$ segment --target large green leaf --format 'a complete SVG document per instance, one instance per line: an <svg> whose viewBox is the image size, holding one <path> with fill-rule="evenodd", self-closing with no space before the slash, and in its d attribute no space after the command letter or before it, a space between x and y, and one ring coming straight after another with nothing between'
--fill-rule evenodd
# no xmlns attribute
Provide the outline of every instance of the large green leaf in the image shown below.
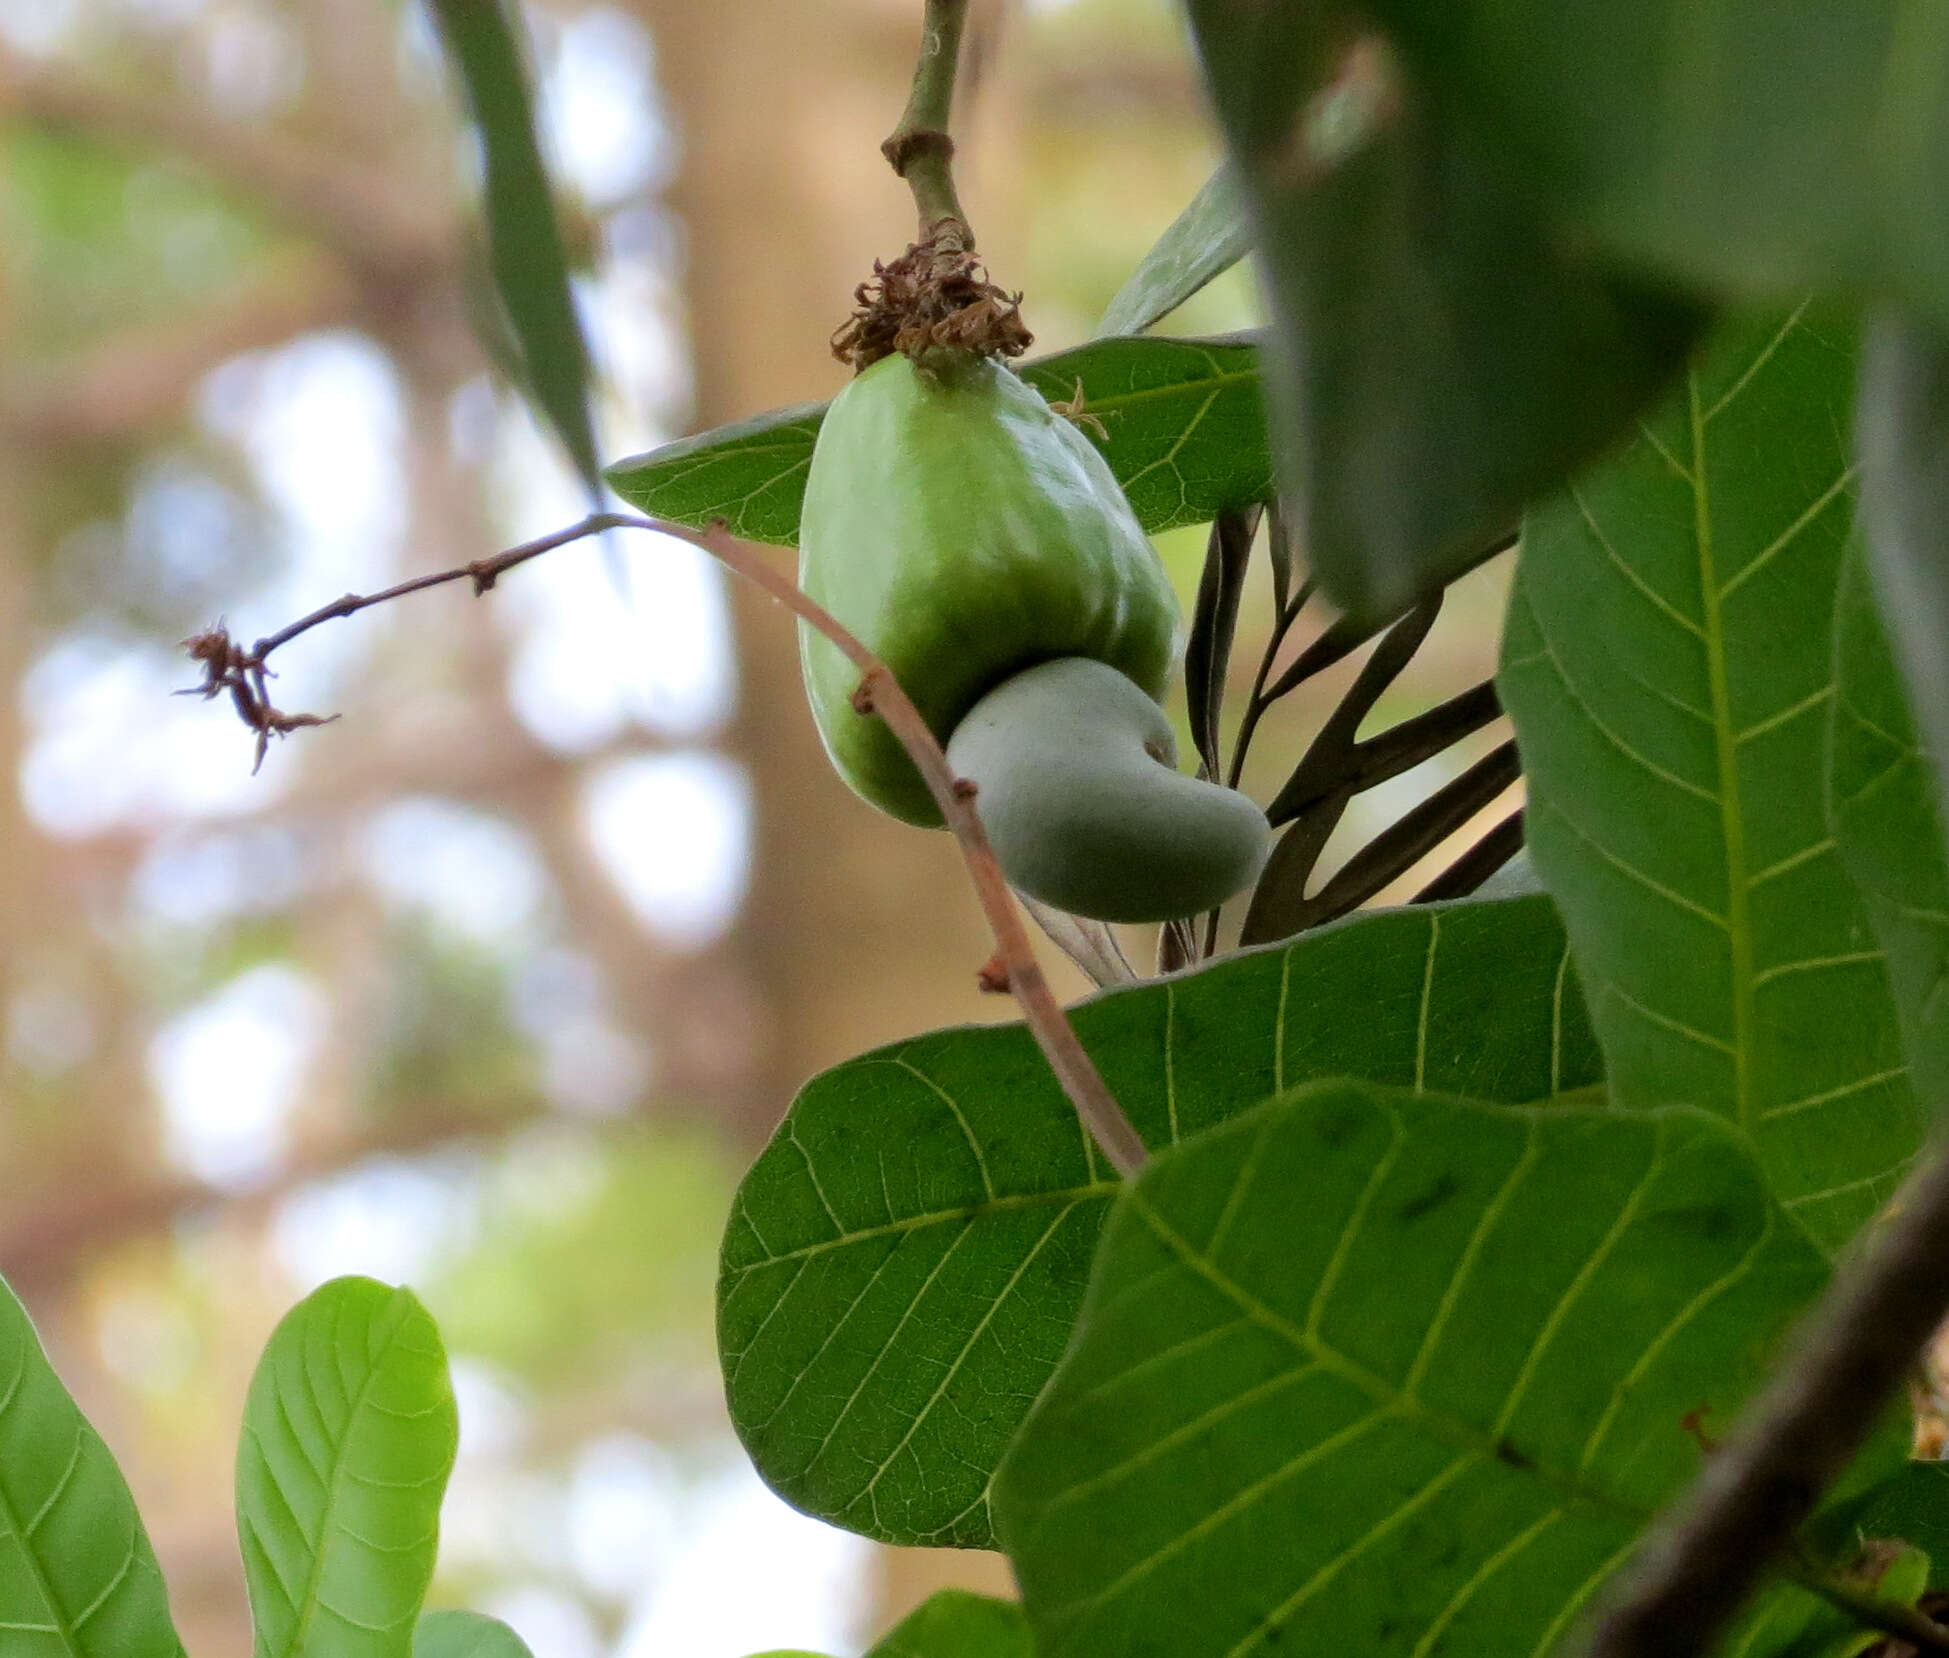
<svg viewBox="0 0 1949 1658"><path fill-rule="evenodd" d="M130 1493L112 1455L53 1372L26 1311L8 1286L0 1281L0 1651L16 1658L181 1658L182 1646L172 1624L162 1574Z"/></svg>
<svg viewBox="0 0 1949 1658"><path fill-rule="evenodd" d="M1019 1604L955 1589L938 1591L872 1647L866 1658L1033 1658L1033 1647L1027 1620Z"/></svg>
<svg viewBox="0 0 1949 1658"><path fill-rule="evenodd" d="M565 250L535 132L533 111L509 0L429 0L443 44L463 86L483 158L488 258L494 283L519 352L524 387L555 432L591 493L601 496L601 476L589 400L589 358L569 281Z"/></svg>
<svg viewBox="0 0 1949 1658"><path fill-rule="evenodd" d="M1072 398L1078 385L1101 433L1086 421L1081 429L1097 442L1146 531L1208 521L1223 511L1264 499L1271 490L1271 466L1259 389L1256 346L1246 336L1205 340L1143 338L1102 340L1019 366L1022 376L1053 402ZM826 405L806 403L694 436L610 466L606 475L618 494L646 513L700 528L721 517L734 534L756 541L795 545L807 470Z"/></svg>
<svg viewBox="0 0 1949 1658"><path fill-rule="evenodd" d="M1835 617L1835 690L1830 723L1829 814L1845 865L1863 895L1876 937L1885 951L1910 1063L1933 1098L1949 1090L1949 1000L1941 991L1949 972L1949 882L1935 802L1935 771L1918 743L1911 712L1861 559L1850 557L1844 570Z"/></svg>
<svg viewBox="0 0 1949 1658"><path fill-rule="evenodd" d="M443 1610L422 1615L414 1628L411 1658L533 1658L529 1647L505 1623L483 1614L462 1610Z"/></svg>
<svg viewBox="0 0 1949 1658"><path fill-rule="evenodd" d="M1527 839L1534 865L1563 908L1617 1104L1685 1103L1720 1112L1750 1131L1779 1197L1825 1246L1840 1246L1891 1191L1918 1148L1922 1119L1907 1078L1884 962L1826 823L1822 775L1835 591L1854 506L1847 430L1854 358L1849 337L1803 319L1729 331L1631 449L1530 516L1509 611L1499 689L1515 723L1528 783Z"/></svg>
<svg viewBox="0 0 1949 1658"><path fill-rule="evenodd" d="M764 1478L791 1502L829 1521L893 1542L991 1546L990 1474L1067 1341L1114 1184L1026 1031L1016 1026L949 1030L868 1054L812 1080L741 1187L723 1244L718 1333L732 1419ZM1103 994L1074 1010L1076 1032L1149 1144L1169 1145L1301 1081L1338 1074L1519 1102L1590 1085L1599 1071L1553 907L1542 897L1369 914L1181 977Z"/></svg>
<svg viewBox="0 0 1949 1658"><path fill-rule="evenodd" d="M1897 0L1713 0L1376 0L1379 17L1398 27L1419 61L1463 95L1571 234L1716 286L1779 298L1812 288L1900 294L1949 323L1949 16L1938 5Z"/></svg>
<svg viewBox="0 0 1949 1658"><path fill-rule="evenodd" d="M413 1294L358 1276L332 1280L299 1303L278 1325L266 1346L247 1396L237 1470L237 1510L247 1586L256 1631L255 1658L410 1658L415 1626L434 1565L440 1504L456 1450L456 1413L443 1347L433 1322Z"/></svg>
<svg viewBox="0 0 1949 1658"><path fill-rule="evenodd" d="M1827 1278L1822 1256L1771 1199L1742 1137L1704 1112L1500 1107L1327 1082L1268 1104L1156 1158L1116 1204L1075 1341L999 1473L997 1511L1042 1657L1211 1658L1545 1654L1633 1547L1654 1511L1702 1466L1696 1431L1721 1431L1786 1326ZM1770 1652L1796 1624L1776 1603L1764 1611Z"/></svg>
<svg viewBox="0 0 1949 1658"><path fill-rule="evenodd" d="M1268 398L1281 431L1279 481L1312 564L1333 600L1370 622L1384 620L1463 571L1531 499L1613 442L1678 369L1700 326L1695 307L1581 260L1532 213L1519 181L1470 127L1411 76L1350 0L1191 0L1190 10L1213 99L1247 189L1273 325L1267 364Z"/></svg>
<svg viewBox="0 0 1949 1658"><path fill-rule="evenodd" d="M1243 196L1232 169L1222 165L1152 247L1106 309L1096 329L1099 337L1142 334L1244 256L1251 243Z"/></svg>

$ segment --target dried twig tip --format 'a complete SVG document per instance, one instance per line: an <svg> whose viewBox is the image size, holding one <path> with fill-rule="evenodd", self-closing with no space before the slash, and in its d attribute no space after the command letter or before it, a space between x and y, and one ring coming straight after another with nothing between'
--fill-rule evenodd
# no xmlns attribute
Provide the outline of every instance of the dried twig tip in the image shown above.
<svg viewBox="0 0 1949 1658"><path fill-rule="evenodd" d="M294 730L330 723L339 717L283 712L270 703L265 683L270 676L259 652L248 652L232 640L223 623L182 642L190 658L203 666L204 680L180 693L200 695L207 699L227 691L240 718L256 735L253 775L262 766L272 736L284 737Z"/></svg>

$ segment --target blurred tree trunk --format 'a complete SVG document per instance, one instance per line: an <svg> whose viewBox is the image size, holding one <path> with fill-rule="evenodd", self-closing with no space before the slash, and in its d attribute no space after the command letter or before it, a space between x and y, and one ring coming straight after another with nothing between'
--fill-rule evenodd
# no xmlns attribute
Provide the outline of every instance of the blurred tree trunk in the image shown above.
<svg viewBox="0 0 1949 1658"><path fill-rule="evenodd" d="M687 161L672 203L685 219L698 429L786 403L833 396L845 379L826 344L874 260L897 254L913 236L911 203L877 149L901 109L918 39L919 0L860 0L821 6L781 6L770 0L637 0L656 38L663 86L681 124ZM950 838L901 826L855 799L827 765L801 691L795 631L781 611L744 590L734 596L742 690L736 745L752 772L756 805L752 885L741 936L766 995L771 1028L744 1131L766 1133L810 1073L866 1048L947 1023L1008 1013L977 995L973 976L991 949ZM955 1584L1008 1593L1007 1568L998 1556L890 1549L881 1556L874 1627L882 1631L936 1588Z"/></svg>
<svg viewBox="0 0 1949 1658"><path fill-rule="evenodd" d="M845 379L826 344L875 258L897 254L913 236L910 200L877 149L901 108L918 38L919 5L871 0L815 7L781 7L772 0L637 0L657 40L661 78L684 132L685 171L672 197L685 222L698 429L785 403L833 396ZM754 776L757 815L751 893L741 935L768 1000L769 1046L758 1065L746 1134L766 1133L810 1073L868 1047L945 1023L1000 1016L1008 1010L980 1000L973 979L990 948L950 839L897 825L853 798L826 763L801 690L794 627L771 604L743 591L734 596L742 688L736 745Z"/></svg>

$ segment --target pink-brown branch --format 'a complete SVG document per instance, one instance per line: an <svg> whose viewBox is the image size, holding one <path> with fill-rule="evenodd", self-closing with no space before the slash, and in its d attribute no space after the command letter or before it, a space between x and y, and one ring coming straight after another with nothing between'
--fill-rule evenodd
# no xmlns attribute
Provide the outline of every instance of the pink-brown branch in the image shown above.
<svg viewBox="0 0 1949 1658"><path fill-rule="evenodd" d="M466 580L476 595L486 594L506 571L565 544L614 528L661 532L698 547L769 594L838 647L862 674L854 706L885 721L921 773L959 847L998 948L982 971L983 985L1012 993L1059 1083L1106 1159L1121 1175L1133 1175L1147 1159L1144 1143L1085 1052L1039 965L1020 912L979 820L973 784L956 777L940 744L889 668L755 547L732 536L720 520L704 531L630 514L596 513L570 527L460 567L412 579L368 595L347 594L243 649L221 625L185 643L206 674L192 694L229 695L242 720L255 731L260 764L271 737L325 721L320 716L284 713L270 704L267 686L269 655L316 626L428 588Z"/></svg>

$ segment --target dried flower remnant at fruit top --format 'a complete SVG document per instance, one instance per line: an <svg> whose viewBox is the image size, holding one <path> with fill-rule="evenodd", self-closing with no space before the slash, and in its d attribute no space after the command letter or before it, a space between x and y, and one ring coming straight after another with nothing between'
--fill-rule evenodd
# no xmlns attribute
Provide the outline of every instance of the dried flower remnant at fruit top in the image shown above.
<svg viewBox="0 0 1949 1658"><path fill-rule="evenodd" d="M875 262L873 276L856 288L854 312L832 336L832 354L858 372L898 351L925 368L930 357L949 353L1008 358L1019 357L1034 340L1020 314L1021 293L1010 294L989 280L973 250L966 226L945 220L891 263Z"/></svg>

